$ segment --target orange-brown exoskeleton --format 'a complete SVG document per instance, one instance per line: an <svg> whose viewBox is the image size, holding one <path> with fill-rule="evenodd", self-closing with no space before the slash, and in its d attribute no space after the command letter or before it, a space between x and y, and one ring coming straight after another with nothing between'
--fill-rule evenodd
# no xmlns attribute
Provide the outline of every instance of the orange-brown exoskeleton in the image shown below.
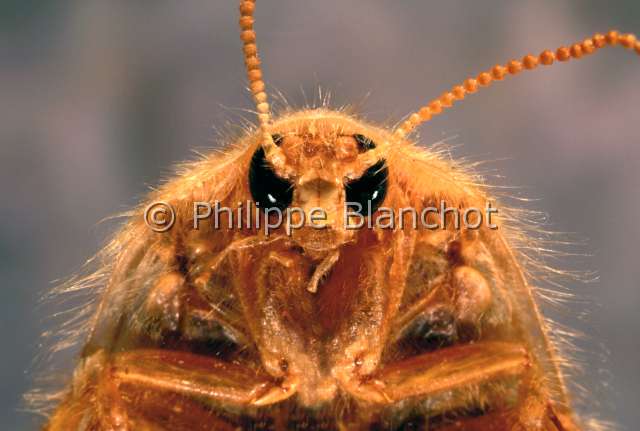
<svg viewBox="0 0 640 431"><path fill-rule="evenodd" d="M632 34L598 34L579 43L499 65L455 87L410 116L396 130L387 130L327 108L300 111L273 119L267 100L253 28L255 0L242 0L240 24L249 83L255 102L260 126L243 137L224 155L213 154L194 164L148 197L104 252L104 288L71 384L45 427L49 430L309 430L418 429L441 430L579 430L585 426L571 408L555 348L549 338L514 244L519 236L507 213L493 199L478 178L409 139L414 128L490 82L553 63L586 56L606 46L618 45L640 52L640 45ZM493 202L498 211L491 224L479 222L479 211ZM460 224L454 211L467 214L476 210ZM444 201L452 214L437 213ZM168 229L152 228L151 223L165 222Z"/></svg>

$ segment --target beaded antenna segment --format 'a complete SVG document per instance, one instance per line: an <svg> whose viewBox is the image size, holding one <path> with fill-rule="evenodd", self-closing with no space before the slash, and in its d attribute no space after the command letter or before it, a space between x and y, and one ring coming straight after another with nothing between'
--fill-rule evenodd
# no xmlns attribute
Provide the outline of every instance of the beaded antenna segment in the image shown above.
<svg viewBox="0 0 640 431"><path fill-rule="evenodd" d="M258 55L258 51L256 41L256 34L253 26L255 21L253 16L255 9L255 0L241 0L239 8L240 12L239 24L241 32L241 38L243 45L244 60L250 89L255 103L261 131L262 139L262 145L268 158L277 163L278 159L282 159L281 152L271 136L270 130L271 114L261 68L261 62Z"/></svg>
<svg viewBox="0 0 640 431"><path fill-rule="evenodd" d="M570 46L561 46L555 51L545 50L537 56L527 55L520 60L512 60L504 65L499 64L487 71L483 71L474 78L470 78L430 102L408 117L394 132L399 137L404 137L412 132L417 126L428 121L433 117L443 112L444 109L452 107L455 102L463 100L467 95L475 93L479 87L485 87L496 81L500 81L509 75L516 75L525 70L532 70L541 65L550 67L556 60L563 62L573 59L578 59L595 52L602 47L619 45L628 49L632 49L640 55L640 43L635 35L630 33L622 34L615 30L611 30L605 35L597 33L590 38Z"/></svg>

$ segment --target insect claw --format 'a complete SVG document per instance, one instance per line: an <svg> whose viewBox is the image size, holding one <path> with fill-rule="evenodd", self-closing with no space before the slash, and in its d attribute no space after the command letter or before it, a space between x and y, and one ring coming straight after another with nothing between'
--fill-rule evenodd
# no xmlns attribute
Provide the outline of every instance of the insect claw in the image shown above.
<svg viewBox="0 0 640 431"><path fill-rule="evenodd" d="M251 404L258 407L274 404L284 400L290 397L297 392L298 384L298 379L289 377L279 385L270 387L266 392L251 401Z"/></svg>
<svg viewBox="0 0 640 431"><path fill-rule="evenodd" d="M375 379L360 383L353 394L361 399L380 404L391 404L395 401L386 393L386 385L380 380Z"/></svg>

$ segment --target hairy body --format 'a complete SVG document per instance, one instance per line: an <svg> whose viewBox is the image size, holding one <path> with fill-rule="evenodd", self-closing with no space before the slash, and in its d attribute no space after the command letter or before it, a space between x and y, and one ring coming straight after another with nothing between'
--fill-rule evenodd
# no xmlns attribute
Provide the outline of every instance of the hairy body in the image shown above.
<svg viewBox="0 0 640 431"><path fill-rule="evenodd" d="M139 210L115 241L112 271L69 393L52 418L47 429L234 429L239 426L251 429L359 429L399 427L404 423L423 424L431 429L575 429L554 355L522 270L505 237L509 228L499 221L499 229L457 229L451 221L441 229L386 229L378 227L346 230L338 216L323 230L305 226L288 237L284 226L267 236L257 228L214 228L206 219L196 231L189 215L194 201L219 201L228 208L251 199L248 166L259 145L259 136L252 132L238 143L236 150L198 162L152 195L148 201L166 201L176 208L176 226L163 234L149 230ZM385 205L392 208L436 206L441 199L454 208L483 207L489 197L481 184L458 167L402 138L334 111L314 110L287 115L274 123L288 172L278 172L296 185L292 205L309 211L311 204L337 210L345 204L344 182L358 177L376 160L371 152L359 150L355 135L365 135L384 152L388 173Z"/></svg>
<svg viewBox="0 0 640 431"><path fill-rule="evenodd" d="M558 354L550 341L523 268L525 257L515 251L536 245L513 226L514 217L502 208L494 230L482 224L473 229L447 220L435 229L419 226L414 228L382 227L377 223L351 230L351 219L340 216L354 201L373 208L368 220L382 219L382 204L401 217L403 207L419 212L444 202L462 212L495 201L481 180L435 152L418 146L409 138L415 128L482 87L524 71L582 57L614 44L640 53L640 43L633 34L601 33L573 45L497 65L463 82L408 117L396 129L386 130L339 112L322 109L300 111L272 120L253 28L255 0L240 1L240 29L248 81L256 106L259 128L249 131L225 155L212 155L192 165L149 197L102 254L104 266L88 279L104 288L96 311L87 327L89 334L70 387L45 428L51 431L66 430L383 429L568 431L582 428L564 387ZM212 225L210 218L193 227L194 202L217 203L234 210L249 200L265 209L297 208L307 221L316 207L325 211L322 230L306 223L293 230L289 219L269 235L255 226L270 219L268 212L251 212L249 226ZM174 228L160 232L150 229L145 210L158 201L175 208Z"/></svg>

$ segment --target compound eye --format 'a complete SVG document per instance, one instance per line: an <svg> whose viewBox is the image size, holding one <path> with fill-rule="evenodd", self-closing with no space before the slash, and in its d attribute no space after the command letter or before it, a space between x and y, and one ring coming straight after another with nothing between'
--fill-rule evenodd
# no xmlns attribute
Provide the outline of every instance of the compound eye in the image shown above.
<svg viewBox="0 0 640 431"><path fill-rule="evenodd" d="M346 196L346 200L351 210L359 213L362 215L373 214L380 206L386 197L387 189L388 169L385 160L380 160L375 164L368 168L360 178L348 182L345 187Z"/></svg>
<svg viewBox="0 0 640 431"><path fill-rule="evenodd" d="M293 196L293 187L292 183L283 178L277 176L273 168L266 159L264 149L261 147L257 149L252 158L249 171L249 184L252 197L256 204L265 210L268 209L274 209L284 210L291 204Z"/></svg>

